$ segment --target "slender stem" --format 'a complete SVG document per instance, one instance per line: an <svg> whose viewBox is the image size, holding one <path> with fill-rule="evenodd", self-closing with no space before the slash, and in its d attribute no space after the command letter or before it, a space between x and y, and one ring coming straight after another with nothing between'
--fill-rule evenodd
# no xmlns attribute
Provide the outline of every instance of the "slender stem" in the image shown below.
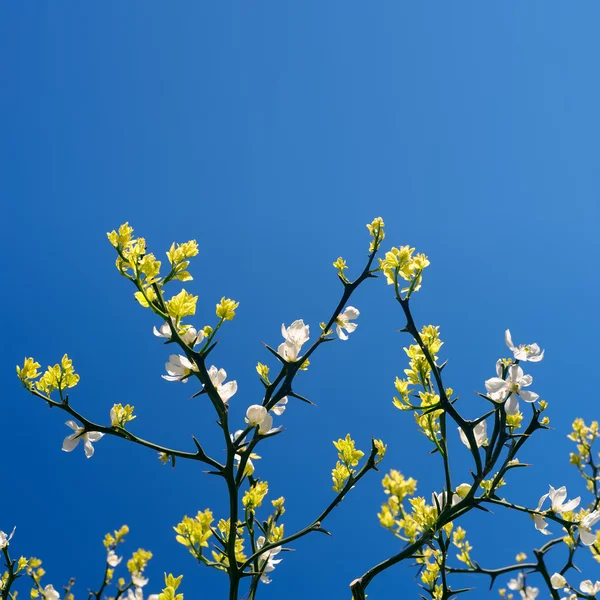
<svg viewBox="0 0 600 600"><path fill-rule="evenodd" d="M107 435L118 437L137 444L174 457L200 461L210 465L219 471L223 471L223 466L215 460L206 455L200 447L196 453L181 451L165 447L143 439L120 427L108 427L97 424L91 421L82 415L77 411L67 402L58 402L30 387L30 392L36 396L47 402L49 406L60 408L81 422L86 431L100 432Z"/></svg>

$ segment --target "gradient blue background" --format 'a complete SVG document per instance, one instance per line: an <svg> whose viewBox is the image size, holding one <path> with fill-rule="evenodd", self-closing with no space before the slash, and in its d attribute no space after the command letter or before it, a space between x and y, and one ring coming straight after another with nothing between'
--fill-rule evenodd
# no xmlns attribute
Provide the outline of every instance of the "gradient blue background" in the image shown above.
<svg viewBox="0 0 600 600"><path fill-rule="evenodd" d="M101 578L104 533L127 522L132 529L126 551L142 546L154 551L147 592L159 590L163 571L185 574L183 590L189 600L225 597L225 576L198 566L175 540L171 527L184 515L211 506L219 517L224 498L221 482L202 475L194 463L162 468L154 453L105 437L92 460L61 452L65 417L24 393L14 375L14 365L32 354L46 366L68 351L83 379L72 395L73 405L93 419L106 421L113 402L133 403L139 416L130 429L160 443L191 449L193 433L216 455L223 445L204 399L187 400L194 387L168 383L160 378L168 352L150 333L156 321L134 301L128 283L118 276L105 233L128 219L159 256L175 241L197 238L202 252L193 264L195 281L187 287L199 295L197 324L211 323L215 303L223 294L240 300L239 317L225 328L213 360L239 382L239 393L231 400L232 420L241 423L246 406L262 399L253 366L260 360L274 364L260 343L279 344L281 323L303 318L315 331L335 306L341 290L330 262L343 254L356 274L365 259L368 237L364 224L380 214L387 222L387 245L411 244L429 255L432 263L413 305L419 324L439 323L445 342L446 380L462 397L460 408L472 418L488 407L473 394L493 372L496 358L507 354L502 333L510 326L517 342L539 341L548 357L530 369L556 431L539 433L521 455L535 467L512 473L506 496L533 506L549 485L567 484L571 496L585 491L568 460L567 432L574 417L597 418L598 260L600 89L598 74L600 6L594 1L461 2L339 1L270 2L6 1L0 5L0 191L5 212L2 241L3 307L0 529L18 528L12 551L43 557L50 581L58 586L77 576L81 596ZM323 346L297 388L319 405L317 409L292 401L282 420L287 432L262 445L258 474L269 481L273 496L287 496L286 533L307 524L331 498L332 439L351 432L364 449L373 434L390 444L384 468L397 468L419 480L419 491L427 497L441 486L440 465L411 420L392 406L393 379L405 369L403 320L382 280L363 286L352 301L361 311L360 326L349 342ZM368 477L329 518L330 540L315 534L298 542L260 594L265 598L348 598L347 583L400 547L379 525L375 516L383 496L378 475ZM499 566L544 541L526 515L478 514L465 520L476 557L484 566ZM401 565L377 579L369 589L372 599L418 597L413 569ZM468 480L468 455L454 435L456 479ZM478 579L472 597L487 597L487 581ZM592 577L597 563L580 561Z"/></svg>

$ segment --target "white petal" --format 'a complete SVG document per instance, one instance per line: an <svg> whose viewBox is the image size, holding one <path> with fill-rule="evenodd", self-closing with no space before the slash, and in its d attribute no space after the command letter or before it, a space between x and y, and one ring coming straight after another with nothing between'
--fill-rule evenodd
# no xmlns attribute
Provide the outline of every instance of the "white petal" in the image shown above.
<svg viewBox="0 0 600 600"><path fill-rule="evenodd" d="M343 315L344 313L345 318L353 320L358 318L360 314L359 310L354 307L350 306L348 306L344 312Z"/></svg>
<svg viewBox="0 0 600 600"><path fill-rule="evenodd" d="M233 381L229 382L219 388L219 395L225 404L237 391L237 381Z"/></svg>
<svg viewBox="0 0 600 600"><path fill-rule="evenodd" d="M272 427L273 423L273 417L268 413L267 413L259 428L259 432L260 434L264 434L270 431Z"/></svg>
<svg viewBox="0 0 600 600"><path fill-rule="evenodd" d="M76 448L80 440L80 437L77 437L77 434L71 434L64 439L62 447L62 450L66 452L70 452Z"/></svg>
<svg viewBox="0 0 600 600"><path fill-rule="evenodd" d="M538 511L540 511L542 506L545 501L549 496L549 493L545 494L540 498L538 505L536 509Z"/></svg>
<svg viewBox="0 0 600 600"><path fill-rule="evenodd" d="M169 381L173 382L174 381L179 381L181 378L181 376L163 375L161 377L166 380Z"/></svg>
<svg viewBox="0 0 600 600"><path fill-rule="evenodd" d="M511 382L516 383L523 377L523 372L522 368L518 365L513 365L509 367L509 377L511 381Z"/></svg>
<svg viewBox="0 0 600 600"><path fill-rule="evenodd" d="M88 439L92 442L96 442L100 440L104 435L104 433L99 432L95 431L93 431L86 434L88 435Z"/></svg>
<svg viewBox="0 0 600 600"><path fill-rule="evenodd" d="M596 537L597 536L593 533L580 528L579 530L580 538L581 542L586 546L591 546L595 543Z"/></svg>
<svg viewBox="0 0 600 600"><path fill-rule="evenodd" d="M518 398L515 394L511 394L505 404L505 408L507 415L514 415L519 411L519 407Z"/></svg>
<svg viewBox="0 0 600 600"><path fill-rule="evenodd" d="M95 451L93 446L89 439L85 439L84 442L84 451L87 458L91 458L92 455L93 457L94 451Z"/></svg>
<svg viewBox="0 0 600 600"><path fill-rule="evenodd" d="M503 371L504 369L503 362L500 358L496 363L496 369L497 377L501 379L502 377Z"/></svg>
<svg viewBox="0 0 600 600"><path fill-rule="evenodd" d="M276 404L271 410L275 415L280 416L281 416L286 409L286 406L288 402L288 400L287 396L285 396L280 400L276 403Z"/></svg>
<svg viewBox="0 0 600 600"><path fill-rule="evenodd" d="M580 503L581 497L577 497L571 500L570 500L563 505L561 511L564 512L569 512L575 509Z"/></svg>
<svg viewBox="0 0 600 600"><path fill-rule="evenodd" d="M488 392L498 392L509 388L508 383L500 378L496 377L488 379L485 383L485 386Z"/></svg>
<svg viewBox="0 0 600 600"><path fill-rule="evenodd" d="M76 431L82 429L75 421L71 420L70 420L65 423L65 424L73 430Z"/></svg>
<svg viewBox="0 0 600 600"><path fill-rule="evenodd" d="M539 397L539 395L533 392L524 390L519 391L519 395L525 402L532 403L536 401Z"/></svg>
<svg viewBox="0 0 600 600"><path fill-rule="evenodd" d="M562 505L566 499L567 495L567 491L565 485L555 490L551 485L549 495L552 502L552 510L555 512L560 512Z"/></svg>
<svg viewBox="0 0 600 600"><path fill-rule="evenodd" d="M509 349L514 350L514 346L509 328L505 332L505 342Z"/></svg>

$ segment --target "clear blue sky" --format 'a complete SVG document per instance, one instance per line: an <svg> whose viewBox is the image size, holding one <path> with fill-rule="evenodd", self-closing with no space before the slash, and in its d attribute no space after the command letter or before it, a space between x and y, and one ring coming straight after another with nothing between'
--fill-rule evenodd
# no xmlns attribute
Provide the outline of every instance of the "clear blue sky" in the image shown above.
<svg viewBox="0 0 600 600"><path fill-rule="evenodd" d="M159 255L174 241L197 238L202 252L193 265L200 323L211 321L215 303L223 294L240 300L239 317L224 330L214 361L240 384L230 408L240 423L247 405L262 400L253 365L270 359L260 342L280 343L280 325L301 317L316 331L341 293L331 264L341 253L357 273L368 243L365 223L380 215L386 220L389 245L411 244L430 256L432 264L414 304L417 321L441 325L448 382L461 396L461 409L472 418L487 408L474 394L493 373L496 358L506 354L502 332L510 326L517 341L539 341L547 359L531 368L535 390L548 400L554 432L541 432L523 453L535 468L514 472L506 497L533 506L551 483L581 493L583 487L568 464L568 427L574 417L599 418L595 390L598 305L600 87L598 77L600 5L592 1L464 2L337 1L271 2L41 1L0 4L0 192L5 208L2 258L5 287L3 311L0 529L17 528L13 551L44 558L49 580L58 586L74 575L84 590L100 579L103 534L127 522L132 529L128 551L143 545L155 553L148 590L158 589L164 571L183 572L187 599L224 598L225 576L200 567L174 540L172 527L182 516L210 506L221 517L223 487L191 465L162 468L154 453L105 437L89 462L81 452L62 453L65 417L25 394L14 375L14 365L31 354L46 366L68 351L83 379L71 398L75 407L96 420L106 420L113 402L133 403L139 416L131 430L155 441L190 449L192 433L218 454L222 441L204 400L187 400L193 389L160 379L168 352L150 333L155 320L135 303L126 281L119 277L105 233L128 219ZM300 391L318 404L317 409L293 401L284 416L285 434L263 445L259 474L269 481L274 496L287 496L286 533L307 524L331 498L330 470L336 460L331 440L350 432L364 448L372 434L390 444L384 465L417 478L424 496L441 487L440 466L408 416L392 407L393 379L405 369L401 317L384 282L372 281L351 302L361 310L360 326L348 342L325 345L301 379ZM334 537L305 537L278 568L262 598L348 598L347 583L399 547L374 516L383 497L378 476L369 476L337 509L327 524ZM466 521L478 561L493 568L544 542L527 516L481 515ZM399 566L378 579L369 590L375 600L417 596L414 570ZM466 453L457 449L456 469L468 480ZM473 598L486 597L486 581L479 579Z"/></svg>

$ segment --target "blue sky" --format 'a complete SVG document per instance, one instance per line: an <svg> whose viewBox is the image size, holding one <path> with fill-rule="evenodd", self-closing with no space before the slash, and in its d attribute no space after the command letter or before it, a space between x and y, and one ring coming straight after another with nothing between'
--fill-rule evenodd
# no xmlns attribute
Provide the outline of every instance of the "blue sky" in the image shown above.
<svg viewBox="0 0 600 600"><path fill-rule="evenodd" d="M514 472L506 497L533 506L551 483L581 494L584 488L568 463L570 445L565 436L574 417L598 418L595 388L598 291L600 88L597 76L599 6L591 1L465 2L190 2L39 2L0 5L0 153L5 219L2 260L5 285L0 448L4 457L0 506L0 530L17 526L14 552L43 557L49 578L57 587L74 575L84 591L101 578L103 534L127 522L132 530L126 550L144 546L155 553L148 590L158 588L164 571L183 572L186 598L224 597L225 577L198 566L174 540L171 527L183 516L209 506L221 517L223 487L191 465L162 468L153 453L108 438L101 441L92 460L61 452L65 417L25 394L14 375L14 365L31 354L46 366L68 352L83 380L72 395L73 405L93 419L106 421L113 402L134 403L138 417L131 430L157 442L190 449L192 433L217 455L222 449L214 419L203 399L188 400L192 388L160 379L168 352L150 333L155 320L135 303L126 281L119 277L105 233L128 220L158 256L174 241L198 240L201 252L193 264L200 322L211 322L215 303L224 295L240 300L239 317L225 328L213 360L240 384L230 410L241 423L246 406L262 399L253 365L271 360L260 342L278 345L280 325L302 317L313 329L332 312L341 290L330 263L342 254L356 274L364 262L368 241L365 223L383 216L389 245L409 244L429 255L432 263L413 305L418 324L440 324L448 365L445 379L461 397L460 408L472 418L486 409L474 394L494 372L495 359L506 354L502 332L510 326L516 341L538 341L547 358L531 368L534 390L549 401L553 431L538 434L522 454L535 468ZM427 497L441 486L440 466L408 416L392 407L393 379L405 369L403 320L384 281L368 281L351 302L361 310L360 325L349 341L323 346L298 388L319 406L292 402L282 420L287 432L262 446L259 474L269 481L273 496L287 496L286 533L307 524L332 498L330 474L336 455L330 440L351 433L363 448L374 435L389 443L384 469L395 468L419 480L419 491ZM330 517L331 539L313 535L298 542L261 593L262 598L348 598L347 583L399 548L375 518L382 496L379 476L368 476ZM477 561L497 567L544 541L526 516L498 514L466 519ZM417 597L414 570L401 565L380 577L369 590L373 598ZM467 454L457 447L455 468L468 478ZM486 597L486 581L480 580L474 597Z"/></svg>

